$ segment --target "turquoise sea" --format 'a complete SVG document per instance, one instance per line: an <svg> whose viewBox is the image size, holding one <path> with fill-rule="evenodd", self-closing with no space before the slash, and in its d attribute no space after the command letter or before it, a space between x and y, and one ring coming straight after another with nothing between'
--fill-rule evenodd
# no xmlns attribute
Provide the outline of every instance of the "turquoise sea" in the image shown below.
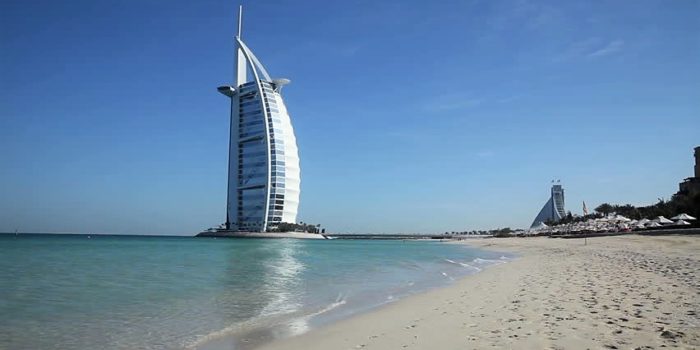
<svg viewBox="0 0 700 350"><path fill-rule="evenodd" d="M237 240L178 237L49 235L0 235L0 349L183 349L206 348L224 339L240 350L271 339L302 333L313 327L382 305L407 295L447 284L459 277L477 272L485 266L506 261L505 255L459 245L430 241L248 239Z"/></svg>

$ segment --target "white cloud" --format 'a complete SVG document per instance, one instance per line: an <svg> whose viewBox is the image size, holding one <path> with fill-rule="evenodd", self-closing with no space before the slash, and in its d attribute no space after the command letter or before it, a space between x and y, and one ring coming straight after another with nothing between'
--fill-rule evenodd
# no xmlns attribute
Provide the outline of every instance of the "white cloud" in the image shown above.
<svg viewBox="0 0 700 350"><path fill-rule="evenodd" d="M559 62L575 60L583 58L592 58L601 57L614 54L621 51L624 45L624 41L620 40L615 40L607 42L597 37L591 37L577 41L569 45L567 49L562 52L553 59L554 62Z"/></svg>
<svg viewBox="0 0 700 350"><path fill-rule="evenodd" d="M625 41L619 40L615 40L610 42L604 47L596 50L592 52L587 55L589 57L600 57L610 55L621 51Z"/></svg>

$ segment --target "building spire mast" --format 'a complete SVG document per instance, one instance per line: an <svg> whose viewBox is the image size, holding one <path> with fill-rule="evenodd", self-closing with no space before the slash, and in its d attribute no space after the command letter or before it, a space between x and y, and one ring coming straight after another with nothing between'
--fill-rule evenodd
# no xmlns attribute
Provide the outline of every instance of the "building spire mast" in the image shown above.
<svg viewBox="0 0 700 350"><path fill-rule="evenodd" d="M242 30L242 5L239 5L238 21L237 36L239 38L241 38Z"/></svg>
<svg viewBox="0 0 700 350"><path fill-rule="evenodd" d="M240 39L242 34L242 5L240 5L238 13L238 24L237 33L235 38L236 48L235 80L234 83L236 88L243 84L247 81L247 66L243 51L240 44L241 43Z"/></svg>

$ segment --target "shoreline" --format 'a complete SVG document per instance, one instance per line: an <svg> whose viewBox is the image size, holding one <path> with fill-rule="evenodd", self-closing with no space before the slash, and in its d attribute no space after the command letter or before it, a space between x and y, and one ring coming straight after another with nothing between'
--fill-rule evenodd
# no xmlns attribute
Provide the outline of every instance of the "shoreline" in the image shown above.
<svg viewBox="0 0 700 350"><path fill-rule="evenodd" d="M255 350L273 343L285 341L333 324L382 309L405 299L450 286L463 278L478 274L484 270L510 261L517 257L507 252L488 249L481 249L467 245L455 246L453 241L435 242L436 246L445 245L453 246L440 248L441 252L452 251L452 253L434 261L435 266L429 267L422 278L418 275L408 280L406 285L400 284L393 285L390 289L374 290L369 289L341 295L333 302L320 308L303 310L290 314L281 315L277 320L257 320L257 325L252 324L248 327L233 326L214 332L186 347L190 349L207 350ZM443 266L436 270L437 265ZM362 283L360 278L356 283ZM429 275L434 277L424 278ZM460 253L455 255L455 251Z"/></svg>
<svg viewBox="0 0 700 350"><path fill-rule="evenodd" d="M374 310L326 325L295 337L276 340L254 348L262 350L291 349L423 349L428 348L451 349L498 347L537 349L635 348L650 349L661 347L693 348L700 346L700 309L700 284L697 273L700 263L696 253L700 248L700 236L649 236L627 235L590 238L585 246L582 241L545 238L503 238L457 241L452 244L465 244L477 248L516 253L518 257L508 263L491 266L480 273L467 276L448 286L407 297Z"/></svg>
<svg viewBox="0 0 700 350"><path fill-rule="evenodd" d="M330 239L326 235L322 234L303 232L250 232L232 231L220 230L218 231L203 231L194 236L196 238L210 238L253 239L283 239L287 238L298 239L310 239L319 240Z"/></svg>

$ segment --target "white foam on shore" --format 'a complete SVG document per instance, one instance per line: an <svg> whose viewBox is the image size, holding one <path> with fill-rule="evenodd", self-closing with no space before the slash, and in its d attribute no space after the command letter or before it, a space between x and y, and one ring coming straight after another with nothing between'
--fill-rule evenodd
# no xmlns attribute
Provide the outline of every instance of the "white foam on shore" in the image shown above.
<svg viewBox="0 0 700 350"><path fill-rule="evenodd" d="M479 272L483 269L467 264L468 263L457 262L449 259L445 259L445 261L446 261L453 264L460 265L460 266L476 270L478 272Z"/></svg>
<svg viewBox="0 0 700 350"><path fill-rule="evenodd" d="M199 337L195 340L187 344L182 345L184 349L192 350L197 349L207 343L213 340L222 338L226 336L234 334L244 329L251 328L259 321L258 317L234 324L224 328L207 334Z"/></svg>
<svg viewBox="0 0 700 350"><path fill-rule="evenodd" d="M342 294L339 294L335 302L332 303L321 309L306 316L304 317L309 318L314 317L330 311L345 304L346 304L346 300Z"/></svg>
<svg viewBox="0 0 700 350"><path fill-rule="evenodd" d="M454 278L453 277L448 275L447 273L443 272L440 273L447 278L448 278L452 281L454 281Z"/></svg>
<svg viewBox="0 0 700 350"><path fill-rule="evenodd" d="M331 311L347 303L342 294L339 294L335 302L329 304L321 309L303 316L297 318L292 320L289 324L289 328L292 332L291 336L292 335L299 335L304 333L308 331L310 327L308 322L312 318Z"/></svg>
<svg viewBox="0 0 700 350"><path fill-rule="evenodd" d="M301 316L284 321L273 321L269 316L280 316L290 313L274 314L263 314L248 320L234 324L217 331L212 332L199 338L192 342L183 346L184 349L192 350L197 349L214 340L232 336L262 327L273 327L286 326L290 331L290 336L303 334L309 330L308 321L312 318L331 311L345 304L346 300L342 294L339 294L335 301L317 310Z"/></svg>
<svg viewBox="0 0 700 350"><path fill-rule="evenodd" d="M507 262L507 258L506 258L502 256L501 258L497 259L488 259L476 258L471 261L474 263L480 265L493 265L502 264Z"/></svg>

